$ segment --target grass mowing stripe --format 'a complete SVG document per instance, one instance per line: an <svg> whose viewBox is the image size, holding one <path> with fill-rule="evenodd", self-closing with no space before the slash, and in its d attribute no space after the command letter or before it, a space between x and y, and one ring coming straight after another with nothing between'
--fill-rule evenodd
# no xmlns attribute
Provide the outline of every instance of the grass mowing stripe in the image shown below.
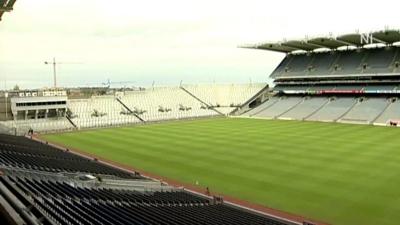
<svg viewBox="0 0 400 225"><path fill-rule="evenodd" d="M94 130L44 136L47 140L54 141L123 163L178 180L194 183L199 180L201 186L209 186L211 189L272 207L341 225L360 224L370 225L377 224L386 225L393 224L400 220L400 195L397 190L400 185L400 138L400 130L392 128L329 123L246 119L232 119L218 118L218 119L171 122L141 126Z"/></svg>

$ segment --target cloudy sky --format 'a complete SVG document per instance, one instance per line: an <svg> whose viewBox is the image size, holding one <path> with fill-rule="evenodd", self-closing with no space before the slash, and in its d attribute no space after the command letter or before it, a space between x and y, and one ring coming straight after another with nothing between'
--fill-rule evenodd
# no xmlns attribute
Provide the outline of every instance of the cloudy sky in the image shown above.
<svg viewBox="0 0 400 225"><path fill-rule="evenodd" d="M400 18L398 11L400 7L398 0L364 1L337 0L333 1L310 0L296 1L283 0L277 1L255 0L238 1L232 0L167 0L150 0L144 1L128 0L17 0L13 12L5 14L0 24L0 89L17 84L24 88L52 86L52 71L50 66L46 66L43 62L56 57L58 61L71 64L62 64L58 66L58 78L60 86L92 86L99 85L109 79L113 82L127 82L126 85L149 85L154 81L160 85L177 85L182 80L186 83L231 83L266 82L269 74L284 56L278 53L237 48L239 44L267 41L280 41L284 38L303 38L307 36L326 35L331 32L335 34L354 32L357 28L361 31L379 30L387 26L398 29Z"/></svg>

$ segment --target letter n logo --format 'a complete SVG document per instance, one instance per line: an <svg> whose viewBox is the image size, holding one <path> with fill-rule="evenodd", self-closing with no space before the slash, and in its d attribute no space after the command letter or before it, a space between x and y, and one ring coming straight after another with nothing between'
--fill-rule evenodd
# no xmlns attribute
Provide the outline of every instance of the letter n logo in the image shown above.
<svg viewBox="0 0 400 225"><path fill-rule="evenodd" d="M360 41L362 45L371 44L373 43L373 37L372 33L364 33L360 35L361 40Z"/></svg>

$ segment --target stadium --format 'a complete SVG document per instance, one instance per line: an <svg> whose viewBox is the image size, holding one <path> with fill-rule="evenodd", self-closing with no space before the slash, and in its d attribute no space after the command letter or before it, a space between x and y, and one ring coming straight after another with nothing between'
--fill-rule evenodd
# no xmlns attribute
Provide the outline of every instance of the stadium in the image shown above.
<svg viewBox="0 0 400 225"><path fill-rule="evenodd" d="M71 87L67 88L57 87L56 76L56 60L45 63L54 67L54 87L44 89L0 90L0 224L28 225L151 224L178 224L325 225L393 225L400 221L399 163L400 83L400 30L386 29L365 33L360 32L245 45L239 47L245 49L284 53L284 57L269 76L273 80L274 86L263 83L229 84L187 84L183 82L176 86L159 86L123 88L110 88L110 80L105 86L88 88ZM15 0L0 1L0 19L13 10Z"/></svg>

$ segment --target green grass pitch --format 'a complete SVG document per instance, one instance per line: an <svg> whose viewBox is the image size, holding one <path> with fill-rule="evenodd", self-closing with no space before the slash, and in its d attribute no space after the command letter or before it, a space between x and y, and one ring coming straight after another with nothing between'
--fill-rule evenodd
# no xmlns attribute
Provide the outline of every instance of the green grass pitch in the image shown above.
<svg viewBox="0 0 400 225"><path fill-rule="evenodd" d="M192 184L198 181L202 187L209 186L211 191L215 191L274 208L339 225L392 225L400 222L400 129L384 127L327 123L247 119L208 119L204 120L170 122L141 126L103 129L43 136L48 140L75 148L156 174Z"/></svg>

